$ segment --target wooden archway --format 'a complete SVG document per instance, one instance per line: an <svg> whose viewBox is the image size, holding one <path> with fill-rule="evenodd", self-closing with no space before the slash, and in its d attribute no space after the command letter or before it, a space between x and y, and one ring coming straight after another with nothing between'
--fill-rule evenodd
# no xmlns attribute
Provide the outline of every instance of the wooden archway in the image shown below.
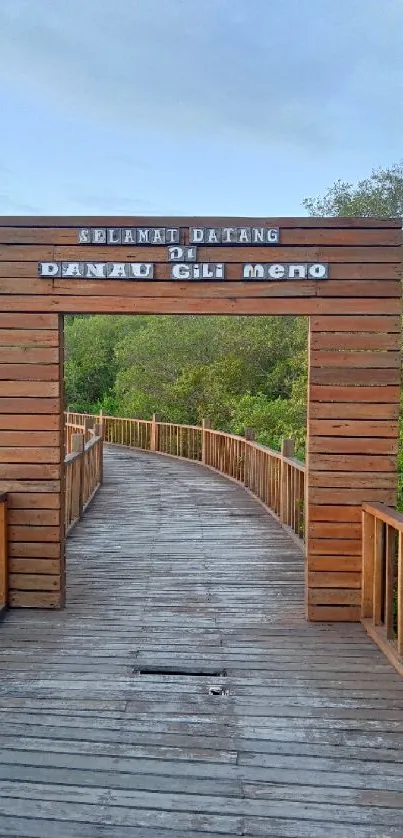
<svg viewBox="0 0 403 838"><path fill-rule="evenodd" d="M9 493L10 605L57 608L64 604L65 575L62 524L63 412L62 317L65 313L307 315L310 322L307 487L307 616L316 620L359 620L361 553L361 503L379 501L392 505L396 502L398 414L400 389L401 225L398 220L285 218L272 219L3 217L0 221L0 491Z"/></svg>

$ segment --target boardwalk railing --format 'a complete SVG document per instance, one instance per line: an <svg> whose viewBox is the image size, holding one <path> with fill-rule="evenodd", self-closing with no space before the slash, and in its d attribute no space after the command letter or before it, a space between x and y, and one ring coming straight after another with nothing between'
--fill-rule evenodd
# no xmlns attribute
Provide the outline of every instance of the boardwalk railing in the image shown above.
<svg viewBox="0 0 403 838"><path fill-rule="evenodd" d="M102 425L96 424L91 428L91 420L83 418L81 424L77 421L72 421L66 414L65 431L65 447L66 451L65 460L65 528L66 534L78 522L102 483L103 471L103 438Z"/></svg>
<svg viewBox="0 0 403 838"><path fill-rule="evenodd" d="M284 441L281 453L258 444L251 438L246 438L211 429L207 420L200 426L183 425L161 422L154 416L152 420L145 420L73 413L68 413L68 422L76 428L82 428L90 422L102 422L105 442L138 448L146 451L157 452L198 462L240 483L253 495L302 541L304 537L304 511L305 465L293 457L294 445L292 440Z"/></svg>
<svg viewBox="0 0 403 838"><path fill-rule="evenodd" d="M362 592L362 619L368 632L399 671L403 674L403 515L380 503L367 504L363 504L363 569Z"/></svg>

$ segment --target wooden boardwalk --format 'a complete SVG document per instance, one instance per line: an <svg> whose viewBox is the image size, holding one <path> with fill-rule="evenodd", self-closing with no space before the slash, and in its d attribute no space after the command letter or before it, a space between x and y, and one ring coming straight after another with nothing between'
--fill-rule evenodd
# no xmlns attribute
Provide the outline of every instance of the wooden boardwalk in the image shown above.
<svg viewBox="0 0 403 838"><path fill-rule="evenodd" d="M276 522L239 487L198 465L112 447L106 454L105 484L68 542L68 603L65 612L10 612L1 628L1 678L0 835L42 838L205 838L236 836L291 838L403 838L403 682L357 624L314 625L303 621L303 555ZM209 695L209 686L227 689L228 695Z"/></svg>

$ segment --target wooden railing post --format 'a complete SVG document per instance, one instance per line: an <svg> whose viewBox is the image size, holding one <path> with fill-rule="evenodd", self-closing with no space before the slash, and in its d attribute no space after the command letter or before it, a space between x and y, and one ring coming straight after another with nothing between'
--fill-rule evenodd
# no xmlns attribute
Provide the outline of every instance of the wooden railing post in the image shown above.
<svg viewBox="0 0 403 838"><path fill-rule="evenodd" d="M288 470L287 465L284 461L284 458L289 458L294 456L295 452L295 441L292 439L284 439L283 438L281 448L280 479L280 519L281 523L288 523L288 493L289 489L288 484Z"/></svg>
<svg viewBox="0 0 403 838"><path fill-rule="evenodd" d="M80 433L78 434L73 434L71 439L72 453L80 453L79 459L79 501L78 505L79 511L79 518L81 518L83 513L83 502L84 480L84 457L85 435Z"/></svg>
<svg viewBox="0 0 403 838"><path fill-rule="evenodd" d="M103 426L101 422L99 422L94 425L94 430L95 436L100 438L99 447L99 483L102 484L103 482L103 443L104 439Z"/></svg>
<svg viewBox="0 0 403 838"><path fill-rule="evenodd" d="M208 460L207 454L208 446L208 435L207 431L211 428L211 420L207 419L203 419L202 422L202 464L206 464Z"/></svg>
<svg viewBox="0 0 403 838"><path fill-rule="evenodd" d="M247 489L250 485L250 465L251 461L250 452L250 446L246 443L255 441L256 435L255 429L247 427L249 428L245 428L244 437L245 435L245 445L244 452L245 450L244 465L244 484Z"/></svg>
<svg viewBox="0 0 403 838"><path fill-rule="evenodd" d="M373 597L374 575L375 528L375 518L363 510L362 515L362 590L361 613L362 619L371 619L373 614Z"/></svg>
<svg viewBox="0 0 403 838"><path fill-rule="evenodd" d="M158 441L159 443L158 434L158 416L154 413L152 416L151 434L150 443L150 451L154 452L158 451Z"/></svg>
<svg viewBox="0 0 403 838"><path fill-rule="evenodd" d="M8 544L7 521L7 494L0 494L0 612L8 605Z"/></svg>
<svg viewBox="0 0 403 838"><path fill-rule="evenodd" d="M89 417L85 417L83 426L84 442L85 443L89 440L90 436L89 431L92 426L92 422Z"/></svg>

